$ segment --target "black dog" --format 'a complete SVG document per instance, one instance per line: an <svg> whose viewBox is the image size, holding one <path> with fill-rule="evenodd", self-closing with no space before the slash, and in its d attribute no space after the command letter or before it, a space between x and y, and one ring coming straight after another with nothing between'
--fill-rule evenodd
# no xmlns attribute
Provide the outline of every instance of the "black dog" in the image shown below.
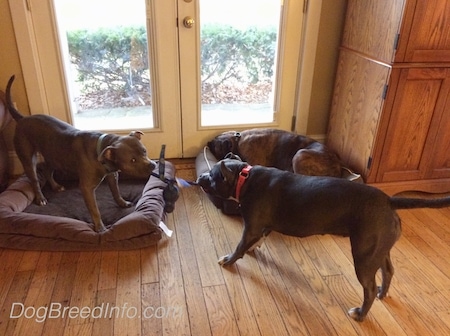
<svg viewBox="0 0 450 336"><path fill-rule="evenodd" d="M262 166L251 166L239 160L226 159L217 163L210 172L200 176L197 181L206 192L226 199L231 198L237 199L241 206L241 211L244 222L243 236L234 253L223 257L218 261L222 265L231 265L272 231L292 236L303 237L319 234L332 234L350 237L351 246L356 274L364 290L364 300L362 306L349 309L349 315L357 321L362 321L371 307L376 296L381 299L386 296L394 272L390 257L390 250L401 235L401 223L395 209L430 207L434 208L450 206L450 197L438 199L417 199L390 197L376 188L338 178L305 176ZM377 288L375 275L379 268L382 273L382 286Z"/></svg>

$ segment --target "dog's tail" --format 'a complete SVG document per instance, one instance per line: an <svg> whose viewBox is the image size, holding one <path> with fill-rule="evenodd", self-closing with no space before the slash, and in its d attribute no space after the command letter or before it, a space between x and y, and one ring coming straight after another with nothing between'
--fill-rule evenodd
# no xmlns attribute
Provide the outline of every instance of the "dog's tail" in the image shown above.
<svg viewBox="0 0 450 336"><path fill-rule="evenodd" d="M17 121L23 118L23 115L15 108L11 98L11 92L10 94L12 84L15 78L15 75L12 75L9 80L6 89L6 94L5 92L6 98L7 107L14 120L16 120Z"/></svg>
<svg viewBox="0 0 450 336"><path fill-rule="evenodd" d="M390 203L393 209L403 209L426 208L441 208L450 206L450 195L449 197L424 199L422 198L414 198L392 197L390 199Z"/></svg>

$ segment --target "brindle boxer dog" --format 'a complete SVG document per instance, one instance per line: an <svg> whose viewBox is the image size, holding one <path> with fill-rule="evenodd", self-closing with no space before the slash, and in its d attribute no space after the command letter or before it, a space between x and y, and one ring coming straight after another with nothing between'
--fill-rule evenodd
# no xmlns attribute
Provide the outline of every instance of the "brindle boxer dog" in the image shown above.
<svg viewBox="0 0 450 336"><path fill-rule="evenodd" d="M272 129L252 129L240 132L232 131L225 132L219 135L207 144L213 155L219 160L224 159L227 154L231 152L237 155L245 161L252 165L261 165L269 167L273 167L305 175L342 177L341 162L336 154L329 150L326 146L311 138L282 130Z"/></svg>
<svg viewBox="0 0 450 336"><path fill-rule="evenodd" d="M383 299L387 294L394 271L390 257L390 250L401 235L401 222L395 210L426 207L435 208L450 206L450 197L435 199L421 199L390 197L378 189L364 184L355 183L339 178L306 176L261 166L251 166L239 160L225 159L214 165L210 172L202 174L196 182L208 193L225 199L234 198L240 203L244 226L243 235L234 253L222 257L219 261L220 265L232 265L263 238L273 231L292 236L301 237L320 234L333 234L349 237L356 275L364 290L364 299L361 307L351 308L348 314L357 321L363 321L376 298ZM381 287L377 288L375 275L380 268L383 277Z"/></svg>
<svg viewBox="0 0 450 336"><path fill-rule="evenodd" d="M117 181L119 171L123 171L129 175L142 178L148 178L155 167L155 163L147 157L147 150L140 141L142 131L132 131L128 136L124 136L79 130L66 123L48 115L35 115L24 117L15 108L12 103L10 91L15 76L11 76L6 89L6 100L9 111L17 123L14 138L15 149L27 176L30 180L35 194L35 203L39 205L47 205L47 200L41 190L36 170L37 153L39 152L44 158L46 168L44 172L53 190L61 191L65 189L53 179L53 170L58 169L79 178L79 186L97 232L105 230L97 204L95 196L95 190L100 182L106 178L115 201L120 207L130 207L132 203L123 199L119 192Z"/></svg>

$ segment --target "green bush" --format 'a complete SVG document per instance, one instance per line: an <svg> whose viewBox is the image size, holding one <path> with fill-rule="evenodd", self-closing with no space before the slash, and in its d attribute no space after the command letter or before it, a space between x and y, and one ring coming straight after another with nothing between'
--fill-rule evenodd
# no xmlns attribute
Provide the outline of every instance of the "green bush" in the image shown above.
<svg viewBox="0 0 450 336"><path fill-rule="evenodd" d="M201 42L202 82L209 82L214 84L218 84L232 78L249 83L255 83L261 80L271 79L273 73L273 68L276 45L276 29L264 29L250 28L246 30L240 30L231 26L217 25L208 25L202 31Z"/></svg>
<svg viewBox="0 0 450 336"><path fill-rule="evenodd" d="M134 92L150 87L146 28L142 27L122 27L93 30L78 30L68 32L67 36L69 47L70 60L77 72L77 80L82 83L82 93L87 94L102 91L120 91L123 97L131 96ZM250 28L246 30L240 30L230 26L222 25L208 25L202 30L201 43L201 74L203 89L210 89L219 85L230 79L245 83L255 83L268 80L272 77L276 45L276 29L264 29Z"/></svg>

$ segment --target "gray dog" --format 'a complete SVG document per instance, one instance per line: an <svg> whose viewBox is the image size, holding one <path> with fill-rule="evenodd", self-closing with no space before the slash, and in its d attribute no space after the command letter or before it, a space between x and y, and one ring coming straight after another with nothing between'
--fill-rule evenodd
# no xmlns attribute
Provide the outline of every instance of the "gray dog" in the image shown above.
<svg viewBox="0 0 450 336"><path fill-rule="evenodd" d="M97 204L95 196L95 190L100 182L106 177L109 186L116 203L123 208L133 205L121 197L117 184L118 172L122 171L129 175L141 178L148 178L155 167L155 163L147 157L147 151L140 141L142 131L133 131L127 136L120 136L112 134L104 134L96 132L81 131L53 117L45 115L35 115L24 117L13 107L10 92L14 77L13 75L7 84L6 93L7 106L12 116L17 123L14 139L14 143L17 155L22 163L25 173L30 180L35 194L35 204L44 205L48 202L42 193L38 179L36 169L37 155L38 151L44 158L46 168L44 173L53 190L63 191L64 187L58 184L53 178L53 171L57 169L78 176L81 191L97 232L105 230Z"/></svg>
<svg viewBox="0 0 450 336"><path fill-rule="evenodd" d="M400 209L429 207L433 208L450 206L450 197L438 199L417 199L390 197L378 189L362 184L354 183L341 178L305 176L262 166L251 166L244 162L232 159L225 159L214 165L211 171L200 176L196 182L208 193L225 199L234 198L240 203L244 226L242 238L234 253L220 258L219 263L223 265L230 265L234 263L272 231L292 236L303 237L319 234L332 234L350 237L351 247L356 275L364 290L364 300L362 306L349 309L349 315L357 321L362 321L368 313L376 296L381 299L386 296L394 272L390 257L390 250L401 235L401 224L395 209ZM382 286L377 288L375 275L379 268L382 273Z"/></svg>

